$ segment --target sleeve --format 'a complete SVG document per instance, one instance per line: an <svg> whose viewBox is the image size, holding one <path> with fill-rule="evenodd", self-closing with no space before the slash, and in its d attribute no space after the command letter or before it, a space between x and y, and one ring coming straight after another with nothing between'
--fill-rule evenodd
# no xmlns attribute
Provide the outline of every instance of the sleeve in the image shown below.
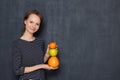
<svg viewBox="0 0 120 80"><path fill-rule="evenodd" d="M20 50L17 46L19 46L14 43L12 48L13 60L13 68L16 75L20 75L24 74L24 68L25 67L21 66L21 60L22 62L21 58L22 60Z"/></svg>

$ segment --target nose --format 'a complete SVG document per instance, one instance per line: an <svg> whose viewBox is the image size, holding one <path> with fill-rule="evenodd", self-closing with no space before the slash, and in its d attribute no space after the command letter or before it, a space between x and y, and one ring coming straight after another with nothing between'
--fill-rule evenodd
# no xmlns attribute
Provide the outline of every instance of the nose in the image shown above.
<svg viewBox="0 0 120 80"><path fill-rule="evenodd" d="M33 24L33 27L36 27L36 24Z"/></svg>

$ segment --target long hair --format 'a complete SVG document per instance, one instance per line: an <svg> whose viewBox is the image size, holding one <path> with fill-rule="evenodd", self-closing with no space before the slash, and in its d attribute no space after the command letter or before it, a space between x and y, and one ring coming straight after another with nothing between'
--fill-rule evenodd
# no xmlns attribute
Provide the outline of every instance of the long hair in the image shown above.
<svg viewBox="0 0 120 80"><path fill-rule="evenodd" d="M42 24L42 18L43 20L41 13L39 11L35 10L31 10L26 12L24 17L23 22L24 24L24 21L28 19L31 14L35 14L36 15L40 18ZM22 31L22 35L23 35L25 31L25 27L24 27ZM33 34L36 35L38 31ZM23 25L25 26L25 24Z"/></svg>

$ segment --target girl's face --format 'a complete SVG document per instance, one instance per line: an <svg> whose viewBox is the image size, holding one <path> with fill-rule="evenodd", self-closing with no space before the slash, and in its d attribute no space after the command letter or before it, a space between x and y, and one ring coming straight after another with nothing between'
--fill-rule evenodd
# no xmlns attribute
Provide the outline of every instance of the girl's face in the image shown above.
<svg viewBox="0 0 120 80"><path fill-rule="evenodd" d="M24 20L25 28L26 28L25 31L30 32L28 33L33 34L38 31L40 24L41 20L40 20L39 16L35 15L37 14L32 14L30 15L29 15L28 19Z"/></svg>

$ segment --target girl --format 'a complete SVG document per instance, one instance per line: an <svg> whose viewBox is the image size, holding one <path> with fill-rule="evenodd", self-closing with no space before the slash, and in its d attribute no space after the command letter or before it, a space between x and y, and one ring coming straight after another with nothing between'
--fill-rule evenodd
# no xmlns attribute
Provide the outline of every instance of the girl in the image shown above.
<svg viewBox="0 0 120 80"><path fill-rule="evenodd" d="M58 68L53 68L49 66L47 65L49 64L44 64L48 59L49 58L49 54L48 53L49 48L48 46L45 54L44 56L44 41L40 38L35 37L34 35L38 30L40 26L42 19L42 17L39 12L35 10L30 10L32 11L29 11L25 14L24 21L25 28L22 36L18 39L14 41L13 46L12 52L13 54L13 59L14 71L16 75L19 75L19 80L45 80L44 70L53 70Z"/></svg>

